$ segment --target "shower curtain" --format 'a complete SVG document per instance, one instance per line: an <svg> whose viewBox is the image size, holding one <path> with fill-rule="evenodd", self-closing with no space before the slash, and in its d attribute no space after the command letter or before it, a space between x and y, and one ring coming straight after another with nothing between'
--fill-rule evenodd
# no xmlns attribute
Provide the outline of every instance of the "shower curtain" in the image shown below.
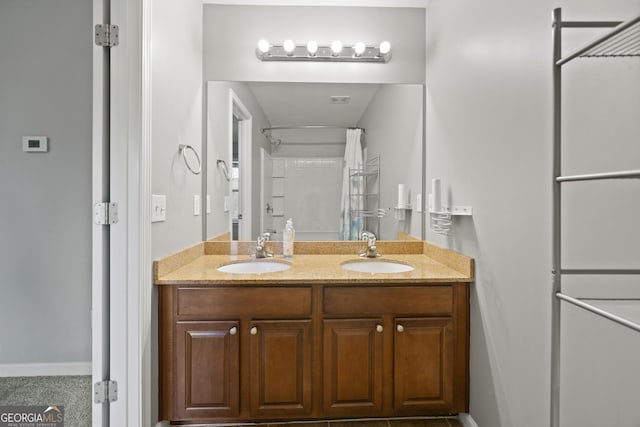
<svg viewBox="0 0 640 427"><path fill-rule="evenodd" d="M357 240L362 229L362 218L356 216L352 218L350 212L350 186L362 186L362 177L355 176L355 177L350 176L350 169L363 168L363 155L361 143L361 129L347 129L343 176L342 196L341 209L341 234L342 240ZM363 209L361 198L354 198L351 201L351 207L357 209Z"/></svg>

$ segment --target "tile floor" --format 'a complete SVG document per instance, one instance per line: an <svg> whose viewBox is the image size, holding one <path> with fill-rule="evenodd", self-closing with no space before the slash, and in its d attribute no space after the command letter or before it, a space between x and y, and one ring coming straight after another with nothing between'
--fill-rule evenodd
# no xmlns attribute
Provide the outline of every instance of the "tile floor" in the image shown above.
<svg viewBox="0 0 640 427"><path fill-rule="evenodd" d="M462 427L462 424L458 421L457 417L421 417L419 418L370 419L354 420L337 420L325 422L292 423L274 424L268 424L268 427Z"/></svg>
<svg viewBox="0 0 640 427"><path fill-rule="evenodd" d="M64 406L65 412L65 427L89 427L91 423L91 403L92 395L91 376L61 376L59 377L16 377L0 378L0 406L59 405ZM456 417L425 417L423 418L337 420L322 422L295 422L285 423L251 424L252 427L463 427Z"/></svg>
<svg viewBox="0 0 640 427"><path fill-rule="evenodd" d="M456 416L449 417L425 417L382 419L352 419L321 421L296 421L276 423L231 424L198 424L197 427L464 427ZM163 422L162 427L168 427L169 423Z"/></svg>
<svg viewBox="0 0 640 427"><path fill-rule="evenodd" d="M91 376L57 376L55 377L14 377L0 378L0 406L40 406L59 405L64 407L65 415L65 427L91 427L91 403L92 395Z"/></svg>

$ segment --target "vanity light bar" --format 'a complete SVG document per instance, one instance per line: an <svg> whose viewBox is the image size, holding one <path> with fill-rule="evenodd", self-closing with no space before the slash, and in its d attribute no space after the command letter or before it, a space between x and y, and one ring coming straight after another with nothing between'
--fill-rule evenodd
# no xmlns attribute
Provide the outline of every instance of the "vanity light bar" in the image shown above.
<svg viewBox="0 0 640 427"><path fill-rule="evenodd" d="M293 41L289 40L279 44L272 44L264 40L259 40L256 52L256 57L262 61L308 61L331 62L364 62L387 63L391 58L391 48L389 42L383 41L379 46L369 45L359 42L353 45L344 45L337 40L328 45L320 45L313 41L311 41L306 44L295 44Z"/></svg>

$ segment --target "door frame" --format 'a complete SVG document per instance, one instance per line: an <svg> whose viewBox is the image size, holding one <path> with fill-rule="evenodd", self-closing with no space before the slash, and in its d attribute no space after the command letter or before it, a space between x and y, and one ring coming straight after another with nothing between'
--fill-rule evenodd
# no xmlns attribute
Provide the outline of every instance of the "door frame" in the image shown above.
<svg viewBox="0 0 640 427"><path fill-rule="evenodd" d="M251 195L252 191L252 116L249 110L238 96L233 89L229 89L229 145L229 163L231 166L233 138L233 120L234 116L238 118L238 135L240 171L239 182L239 187L240 197L238 201L239 205L239 210L242 215L239 225L239 240L252 240L255 236L251 237L252 219L252 199ZM229 214L229 230L231 230L232 224L232 218ZM231 192L231 183L228 191Z"/></svg>
<svg viewBox="0 0 640 427"><path fill-rule="evenodd" d="M151 27L151 0L93 0L93 24L108 23L118 25L120 30L119 45L110 49L110 60L105 57L104 48L94 46L93 67L93 203L109 201L118 204L118 223L108 226L94 224L92 264L92 382L109 379L118 383L117 400L108 405L92 403L92 427L151 426L151 305L152 275L150 203L151 185ZM107 66L111 73L104 73ZM106 135L110 141L105 145Z"/></svg>
<svg viewBox="0 0 640 427"><path fill-rule="evenodd" d="M110 374L109 355L109 229L92 222L92 307L91 314L92 354L91 367L92 385L108 378ZM92 206L108 199L109 195L108 148L108 133L107 104L108 98L106 82L109 75L109 66L104 49L93 44L92 57L92 100L93 104L92 113ZM92 427L99 427L109 426L109 409L107 405L97 404L92 400ZM107 13L107 8L104 0L93 0L93 24L108 22Z"/></svg>

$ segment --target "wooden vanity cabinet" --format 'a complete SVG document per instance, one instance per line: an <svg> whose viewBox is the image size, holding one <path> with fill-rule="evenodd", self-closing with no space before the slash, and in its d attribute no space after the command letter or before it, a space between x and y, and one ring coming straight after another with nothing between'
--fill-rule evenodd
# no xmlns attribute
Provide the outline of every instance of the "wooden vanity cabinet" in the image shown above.
<svg viewBox="0 0 640 427"><path fill-rule="evenodd" d="M391 415L418 415L453 412L453 322L447 318L397 318L395 322L395 329L382 326L393 321L385 322L381 319L345 319L324 321L324 414L333 417L372 416ZM384 383L392 385L393 409L385 411L383 405ZM392 354L392 359L387 362L388 368L383 362L384 354ZM393 335L393 343L388 339L384 339L385 335Z"/></svg>
<svg viewBox="0 0 640 427"><path fill-rule="evenodd" d="M336 418L444 415L468 411L468 283L444 284L321 284L306 286L163 286L159 287L160 403L160 418L177 423L236 422Z"/></svg>
<svg viewBox="0 0 640 427"><path fill-rule="evenodd" d="M379 415L387 416L453 414L468 410L467 397L468 371L468 284L446 284L425 286L326 286L323 293L324 321L324 413L333 416L354 416Z"/></svg>
<svg viewBox="0 0 640 427"><path fill-rule="evenodd" d="M336 417L369 416L378 416L383 414L383 359L382 318L364 319L324 319L323 324L324 337L323 346L323 408L325 416Z"/></svg>
<svg viewBox="0 0 640 427"><path fill-rule="evenodd" d="M454 412L454 396L453 392L454 378L454 348L453 319L445 317L438 317L432 318L425 317L421 318L395 318L393 363L394 367L393 379L394 389L394 411L397 415L439 411Z"/></svg>
<svg viewBox="0 0 640 427"><path fill-rule="evenodd" d="M311 388L312 364L311 287L234 287L162 286L159 291L160 399L160 418L182 423L216 420L283 419L306 417L311 413L312 392Z"/></svg>
<svg viewBox="0 0 640 427"><path fill-rule="evenodd" d="M176 323L176 365L181 368L176 373L176 391L175 400L180 403L175 406L175 417L181 419L217 418L236 417L239 413L239 386L240 382L238 321L187 321Z"/></svg>
<svg viewBox="0 0 640 427"><path fill-rule="evenodd" d="M251 322L250 333L250 373L251 415L260 418L271 418L296 416L301 417L307 416L311 413L312 339L311 319L305 320L264 320Z"/></svg>

